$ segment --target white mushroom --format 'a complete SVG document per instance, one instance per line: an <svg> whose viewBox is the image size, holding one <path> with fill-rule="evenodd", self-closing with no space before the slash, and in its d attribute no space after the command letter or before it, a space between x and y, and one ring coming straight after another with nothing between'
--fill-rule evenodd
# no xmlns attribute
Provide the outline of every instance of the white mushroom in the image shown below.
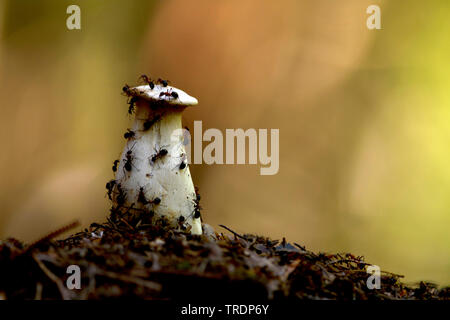
<svg viewBox="0 0 450 320"><path fill-rule="evenodd" d="M135 101L135 117L131 132L120 159L117 168L115 180L116 188L113 194L113 200L118 207L129 210L144 210L148 212L152 211L157 215L165 216L173 222L181 221L186 225L191 225L191 233L197 235L202 234L202 226L196 193L187 162L186 152L183 144L182 113L187 106L197 105L198 101L183 91L168 85L152 83L152 88L148 85L139 86L134 88L125 87L124 91Z"/></svg>

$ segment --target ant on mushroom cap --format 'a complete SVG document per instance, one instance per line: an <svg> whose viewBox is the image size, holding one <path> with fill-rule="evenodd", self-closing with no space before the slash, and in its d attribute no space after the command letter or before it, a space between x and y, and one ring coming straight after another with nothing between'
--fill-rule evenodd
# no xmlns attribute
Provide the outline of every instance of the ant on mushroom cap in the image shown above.
<svg viewBox="0 0 450 320"><path fill-rule="evenodd" d="M160 92L159 96L160 98L163 97L167 97L171 98L176 99L179 97L177 92L171 90L173 89L171 87L170 89L164 92L165 91Z"/></svg>
<svg viewBox="0 0 450 320"><path fill-rule="evenodd" d="M140 81L141 79L144 83L148 84L152 91L154 89L155 85L153 81L149 77L145 75L141 75L139 79Z"/></svg>
<svg viewBox="0 0 450 320"><path fill-rule="evenodd" d="M131 89L129 85L127 84L126 83L122 89L123 92L121 93L127 96L131 96L131 92L130 88Z"/></svg>
<svg viewBox="0 0 450 320"><path fill-rule="evenodd" d="M163 87L167 87L168 83L170 83L170 81L168 80L164 80L160 78L158 78L157 83L163 86Z"/></svg>

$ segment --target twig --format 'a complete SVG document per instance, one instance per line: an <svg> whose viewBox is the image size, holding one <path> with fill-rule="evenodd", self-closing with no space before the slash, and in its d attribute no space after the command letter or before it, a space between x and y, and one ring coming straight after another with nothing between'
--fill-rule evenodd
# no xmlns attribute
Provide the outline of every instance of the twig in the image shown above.
<svg viewBox="0 0 450 320"><path fill-rule="evenodd" d="M65 232L78 226L81 223L77 220L73 222L48 234L45 236L32 243L25 249L24 253L28 252L38 245L49 240L58 236Z"/></svg>
<svg viewBox="0 0 450 320"><path fill-rule="evenodd" d="M68 300L72 299L72 295L70 291L66 290L62 281L54 274L47 268L43 262L39 260L36 254L32 254L33 259L34 259L40 268L47 276L49 278L56 284L59 290L61 295L64 300Z"/></svg>
<svg viewBox="0 0 450 320"><path fill-rule="evenodd" d="M218 225L221 227L227 230L232 233L236 236L245 240L247 241L250 239L245 238L247 237L242 236L229 228L223 225Z"/></svg>
<svg viewBox="0 0 450 320"><path fill-rule="evenodd" d="M139 286L145 287L152 290L159 291L162 289L162 286L158 283L151 281L145 280L135 277L121 274L109 271L106 271L96 268L95 273L95 275L105 276L105 277L118 280L125 282L133 283Z"/></svg>

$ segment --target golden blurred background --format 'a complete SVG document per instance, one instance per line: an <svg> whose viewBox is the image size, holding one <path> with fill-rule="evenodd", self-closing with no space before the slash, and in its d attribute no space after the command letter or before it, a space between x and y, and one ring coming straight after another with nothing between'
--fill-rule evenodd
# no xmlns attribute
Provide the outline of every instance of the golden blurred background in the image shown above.
<svg viewBox="0 0 450 320"><path fill-rule="evenodd" d="M69 1L0 0L0 130L3 141L0 156L0 238L12 236L28 242L78 217L85 228L93 221L103 221L108 213L105 182L113 177L111 167L124 145L123 133L129 124L126 100L120 93L124 83L134 85L141 74L170 79L173 84L198 98L200 105L186 111L184 121L191 129L194 120L203 120L203 128L280 128L280 170L276 176L260 176L257 165L191 165L192 175L201 192L204 220L220 231L218 224L224 224L241 233L257 233L306 245L310 250L330 252L351 252L384 269L405 275L407 282L430 280L442 285L450 285L450 40L450 5L449 1L304 0L263 1L259 0L184 1L178 0L152 1L83 0ZM368 30L366 8L373 3L381 7L381 30ZM81 7L81 30L68 30L66 9L71 3Z"/></svg>

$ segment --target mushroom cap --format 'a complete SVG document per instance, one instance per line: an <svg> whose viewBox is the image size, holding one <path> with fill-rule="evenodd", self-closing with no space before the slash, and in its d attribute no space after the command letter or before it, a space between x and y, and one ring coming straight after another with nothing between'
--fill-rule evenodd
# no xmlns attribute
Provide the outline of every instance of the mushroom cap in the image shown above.
<svg viewBox="0 0 450 320"><path fill-rule="evenodd" d="M134 87L129 89L130 94L134 96L142 98L149 101L153 101L164 102L172 105L189 106L196 105L198 104L198 100L180 89L168 85L164 87L163 85L155 84L152 90L149 85L145 85ZM175 98L170 94L176 91L177 97Z"/></svg>

